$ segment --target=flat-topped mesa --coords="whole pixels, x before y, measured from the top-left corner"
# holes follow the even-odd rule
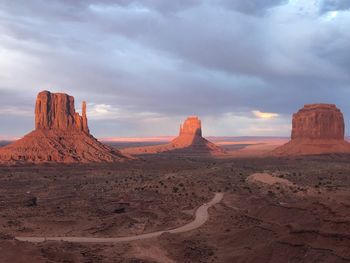
[[[344,133],[345,127],[343,113],[333,104],[310,104],[305,106],[292,116],[293,118],[291,140],[287,143],[275,149],[272,154],[279,156],[316,155],[320,154],[341,153],[350,153],[350,143],[344,140]]]
[[[49,130],[53,129],[66,130],[71,130],[82,131],[89,134],[89,131],[86,113],[86,102],[83,102],[82,109],[82,117],[75,110],[74,101],[74,97],[63,93],[52,93],[48,91],[43,91],[38,94],[36,102],[35,113],[35,124],[36,130]]]
[[[185,136],[198,137],[202,137],[202,133],[201,122],[197,116],[189,116],[185,121],[180,127],[180,131],[179,136]]]
[[[344,133],[345,127],[343,115],[341,111],[333,104],[310,104],[306,106],[293,115],[292,132],[291,136],[292,140],[298,139],[315,140],[325,140],[329,139],[336,140],[344,140]]]

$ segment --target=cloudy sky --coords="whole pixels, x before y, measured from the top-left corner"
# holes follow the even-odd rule
[[[0,0],[0,137],[23,135],[34,128],[33,113],[36,94],[42,90],[65,92],[75,96],[78,111],[82,100],[87,100],[90,128],[96,137],[148,136],[175,135],[182,120],[188,115],[198,115],[202,119],[205,135],[274,135],[285,136],[290,134],[291,114],[307,103],[335,103],[344,112],[348,128],[350,121],[350,0],[112,0]]]

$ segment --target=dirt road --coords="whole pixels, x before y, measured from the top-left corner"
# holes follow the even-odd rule
[[[83,237],[15,237],[16,240],[36,243],[48,241],[62,241],[80,243],[111,243],[126,242],[151,238],[159,236],[164,233],[181,233],[190,231],[198,228],[202,226],[209,218],[208,209],[221,201],[223,197],[224,193],[215,193],[214,198],[209,202],[202,205],[196,210],[195,215],[195,219],[191,222],[187,224],[177,228],[168,230],[154,232],[138,235],[133,236],[105,238]]]

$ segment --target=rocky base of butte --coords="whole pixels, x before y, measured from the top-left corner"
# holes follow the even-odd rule
[[[293,115],[292,131],[291,140],[286,144],[272,151],[274,155],[313,155],[333,153],[350,153],[350,143],[346,142],[344,139],[345,126],[342,112],[333,104],[311,104],[306,106]]]
[[[83,101],[82,112],[82,116],[75,112],[74,101],[74,97],[61,93],[51,93],[47,91],[43,91],[38,94],[36,102],[35,113],[35,125],[36,129],[19,140],[11,144],[0,149],[0,162],[30,162],[34,163],[49,162],[61,162],[65,163],[84,162],[107,162],[120,161],[127,158],[119,152],[101,143],[90,134],[88,124],[86,113],[86,103]]]
[[[201,122],[197,116],[191,116],[186,119],[184,123],[180,127],[179,136],[167,144],[154,146],[142,147],[138,147],[123,149],[122,152],[127,154],[136,155],[151,154],[164,153],[177,155],[196,156],[216,156],[224,154],[223,150],[218,146],[202,137],[202,129]]]

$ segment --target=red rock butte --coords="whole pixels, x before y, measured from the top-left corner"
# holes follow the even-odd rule
[[[179,136],[202,136],[202,131],[201,122],[197,116],[191,116],[187,118],[184,123],[180,125],[180,129]]]
[[[138,147],[123,149],[121,152],[134,155],[151,154],[162,153],[166,153],[178,155],[203,156],[215,156],[224,154],[223,150],[218,146],[202,137],[202,127],[201,120],[196,116],[191,116],[186,119],[184,123],[180,125],[179,136],[167,144],[154,146],[142,147]]]
[[[35,113],[35,126],[37,130],[42,129],[50,129],[71,130],[82,131],[89,134],[89,131],[86,113],[86,102],[84,101],[82,105],[82,116],[79,115],[79,113],[75,112],[74,97],[61,93],[51,93],[48,91],[43,91],[38,94],[36,102]]]
[[[48,91],[43,91],[38,94],[35,108],[35,130],[26,135],[21,139],[7,146],[0,148],[0,162],[30,162],[34,163],[51,162],[69,163],[80,162],[108,162],[121,161],[128,158],[117,151],[101,143],[91,135],[89,131],[86,110],[86,103],[83,101],[82,110],[82,117],[75,110],[74,101],[74,97],[68,95],[63,93],[51,93]]]
[[[275,149],[273,152],[276,155],[312,155],[334,153],[350,153],[350,144],[344,140],[345,127],[343,113],[333,104],[311,104],[303,106],[303,108],[293,115],[291,141],[284,145]]]

